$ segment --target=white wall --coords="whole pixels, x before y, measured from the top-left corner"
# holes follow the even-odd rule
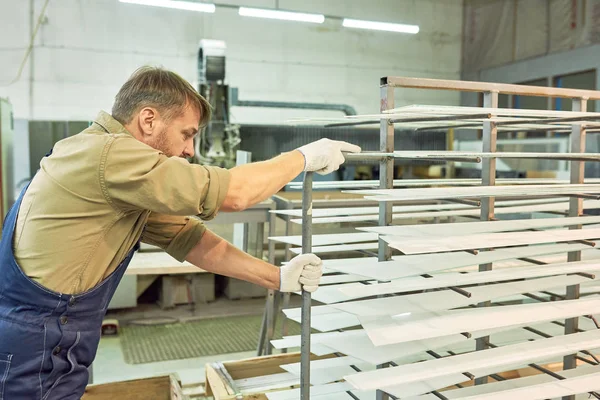
[[[51,0],[47,9],[47,20],[40,29],[33,52],[33,78],[31,83],[28,63],[20,80],[7,87],[7,83],[13,79],[24,56],[30,33],[30,0],[0,0],[0,96],[9,97],[13,105],[16,119],[89,120],[101,109],[110,110],[114,96],[120,86],[137,67],[146,64],[160,65],[175,70],[195,85],[198,43],[201,38],[226,40],[227,44],[227,75],[230,85],[239,87],[240,99],[346,103],[355,107],[359,113],[378,112],[379,78],[386,75],[397,75],[454,79],[459,79],[462,21],[462,0],[280,0],[280,8],[340,16],[420,25],[421,31],[418,35],[353,30],[341,27],[340,21],[328,20],[322,25],[263,20],[238,16],[235,9],[217,8],[215,15],[118,3],[118,0]],[[240,122],[275,122],[295,116],[324,115],[324,111],[316,112],[234,108],[231,114]],[[421,103],[459,104],[459,95],[451,92],[412,91],[397,92],[397,105]],[[273,8],[275,0],[232,0],[227,3]],[[45,0],[33,0],[36,18]]]

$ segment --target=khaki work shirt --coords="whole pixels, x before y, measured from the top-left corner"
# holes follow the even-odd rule
[[[191,164],[179,157],[169,157],[136,139],[117,121],[107,113],[101,111],[95,122],[83,132],[56,143],[51,156],[41,160],[40,169],[31,182],[20,207],[13,242],[16,260],[26,275],[49,289],[62,293],[73,294],[84,292],[94,287],[112,273],[140,238],[143,242],[158,246],[181,262],[202,237],[205,227],[199,219],[187,217],[194,214],[205,220],[213,218],[222,204],[227,192],[230,176],[226,169]]]

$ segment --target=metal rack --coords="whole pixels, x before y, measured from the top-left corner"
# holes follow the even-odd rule
[[[540,118],[511,122],[499,121],[482,109],[481,113],[442,118],[428,117],[416,118],[397,118],[391,110],[395,109],[394,92],[396,88],[411,88],[483,93],[483,109],[498,109],[498,94],[567,98],[572,99],[573,111],[586,112],[587,100],[600,100],[600,92],[594,91],[476,82],[442,80],[396,77],[383,77],[380,83],[380,110],[382,114],[390,113],[386,116],[379,116],[380,134],[380,176],[379,187],[383,189],[393,189],[394,157],[394,124],[403,122],[424,124],[434,121],[457,122],[451,126],[459,127],[461,123],[473,129],[473,121],[463,121],[472,118],[479,118],[478,125],[482,129],[483,153],[495,153],[499,125],[517,129],[520,124],[525,131],[532,124],[549,125],[544,128],[550,130],[565,131],[565,125],[571,122],[570,131],[571,153],[585,153],[586,127],[594,126],[589,122],[599,118],[599,115],[551,118],[545,119]],[[302,356],[301,379],[301,399],[306,400],[310,398],[310,359],[311,293],[302,292],[302,329],[301,352]],[[311,224],[312,204],[312,173],[305,173],[303,186],[302,249],[304,253],[311,251],[312,228]],[[496,178],[496,157],[486,157],[481,160],[482,164],[482,186],[494,186]],[[571,167],[570,184],[582,184],[584,180],[584,159],[569,160]],[[494,197],[481,197],[480,221],[494,221]],[[387,226],[392,224],[392,201],[379,203],[379,226]],[[570,196],[568,217],[582,216],[583,208],[582,201],[584,196]],[[378,260],[383,261],[391,260],[392,251],[388,244],[379,237]],[[578,317],[565,320],[565,334],[578,332]],[[579,285],[567,286],[566,299],[578,299],[580,292]],[[564,370],[576,368],[576,353],[564,357]],[[482,350],[494,347],[487,336],[477,340],[476,350]],[[376,123],[372,115],[362,120],[335,123],[356,125]],[[568,253],[568,262],[581,261],[581,250]],[[492,270],[492,263],[479,264],[479,272]],[[561,377],[532,363],[532,366],[561,380]],[[382,400],[390,397],[379,390],[376,397]],[[476,384],[487,383],[487,377],[476,379]],[[479,303],[478,307],[490,306],[490,301]],[[571,229],[581,229],[581,225],[569,227]],[[566,400],[574,399],[574,396],[565,396]],[[360,159],[360,155],[354,155],[353,159]],[[388,365],[381,365],[377,368],[383,368]],[[587,124],[579,123],[587,120]]]

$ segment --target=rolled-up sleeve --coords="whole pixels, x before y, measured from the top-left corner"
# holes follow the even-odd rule
[[[191,250],[201,239],[206,229],[203,223],[196,218],[166,215],[154,213],[150,213],[150,215],[141,238],[142,242],[159,247],[182,263]]]
[[[142,209],[161,214],[185,216],[196,215],[205,220],[213,219],[226,197],[231,174],[225,169],[191,164],[181,157],[169,157],[129,136],[130,137],[114,137],[105,147],[100,168],[100,182],[106,200],[114,206],[124,212]]]

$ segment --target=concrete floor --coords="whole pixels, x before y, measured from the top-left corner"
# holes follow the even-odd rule
[[[128,364],[124,361],[119,336],[106,336],[101,338],[96,358],[93,365],[93,383],[97,384],[156,376],[174,373],[178,374],[183,385],[199,384],[205,381],[204,365],[211,362],[238,360],[256,356],[256,351],[233,353],[186,359],[142,364]],[[193,312],[189,305],[182,305],[170,310],[162,310],[155,304],[142,304],[134,309],[118,310],[110,310],[106,317],[119,320],[119,324],[123,326],[132,321],[140,322],[146,320],[157,321],[161,318],[170,322],[174,320],[184,323],[188,321],[208,318],[243,315],[262,315],[266,299],[229,300],[220,297],[215,302],[199,305]],[[300,296],[292,296],[290,307],[300,306]]]
[[[93,367],[93,383],[97,384],[117,381],[121,381],[177,373],[183,385],[197,384],[205,381],[204,365],[210,362],[236,360],[252,357],[256,355],[255,351],[238,353],[234,353],[186,359],[142,364],[129,364],[125,363],[120,343],[119,337],[105,337],[101,339],[96,358]]]

